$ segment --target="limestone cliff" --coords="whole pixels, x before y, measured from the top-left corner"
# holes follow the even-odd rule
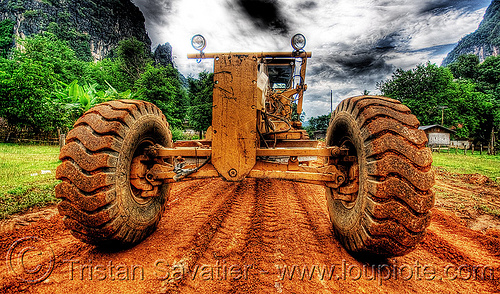
[[[21,38],[45,31],[52,32],[61,38],[69,41],[70,45],[75,51],[77,56],[85,60],[99,60],[105,57],[111,50],[115,48],[122,39],[133,37],[151,47],[151,42],[145,28],[145,19],[140,10],[129,0],[106,0],[100,1],[82,0],[0,0],[0,21],[7,19],[14,21],[14,35]]]
[[[500,0],[493,0],[489,7],[487,9],[483,20],[476,31],[464,37],[452,51],[447,56],[443,61],[442,65],[445,66],[455,61],[460,55],[467,54],[476,54],[482,62],[487,56],[497,56],[500,52]]]

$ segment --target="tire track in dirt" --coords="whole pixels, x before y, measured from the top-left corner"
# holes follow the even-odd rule
[[[203,256],[198,259],[198,266],[220,266],[215,276],[204,280],[199,277],[195,279],[196,272],[191,268],[190,277],[185,279],[175,290],[183,292],[192,291],[199,288],[210,289],[216,292],[233,293],[271,291],[282,291],[287,289],[280,283],[281,277],[277,266],[316,262],[325,263],[331,262],[328,252],[333,251],[339,251],[340,244],[332,242],[333,237],[328,225],[329,221],[325,211],[319,211],[315,197],[324,197],[324,189],[312,189],[310,185],[305,189],[292,185],[288,182],[273,180],[257,180],[249,179],[244,181],[245,185],[242,189],[236,189],[233,205],[230,211],[215,234]],[[227,268],[237,266],[246,271],[243,278],[233,279],[227,277]],[[302,203],[298,198],[301,193],[309,195],[311,200],[306,204]],[[303,283],[302,288],[307,289],[307,283]],[[300,261],[296,260],[296,256],[300,256]]]
[[[198,261],[203,255],[212,241],[216,233],[220,228],[222,223],[230,212],[235,202],[235,198],[240,194],[240,190],[244,188],[244,183],[240,183],[236,184],[223,182],[222,187],[214,191],[213,202],[207,202],[200,210],[194,210],[195,214],[193,221],[190,225],[195,233],[189,243],[179,249],[183,252],[183,255],[174,266],[178,265],[188,270],[188,274],[195,270]],[[163,281],[162,290],[166,293],[182,293],[181,289],[185,284],[190,275],[184,275],[180,280],[167,280]],[[188,231],[183,230],[184,234]]]
[[[223,220],[219,228],[215,233],[207,249],[198,260],[198,264],[190,266],[189,276],[185,277],[177,286],[172,292],[178,291],[183,292],[195,292],[198,288],[208,289],[215,293],[232,293],[236,292],[243,293],[255,291],[260,288],[261,283],[258,274],[262,260],[266,260],[273,255],[273,244],[272,237],[277,232],[286,228],[279,226],[276,210],[275,200],[264,193],[269,185],[268,181],[248,179],[238,185],[242,189],[236,189],[232,198],[232,208]],[[251,270],[253,276],[238,277],[229,273],[229,278],[227,271],[235,266],[246,271]],[[199,267],[209,266],[212,271],[218,264],[221,268],[216,272],[204,277],[200,275]]]
[[[277,186],[281,186],[279,182],[274,180],[253,180],[255,184],[254,189],[251,194],[247,196],[247,201],[251,203],[253,209],[250,215],[247,216],[249,223],[246,236],[242,250],[236,253],[232,261],[250,268],[251,274],[243,279],[231,281],[229,289],[223,289],[230,293],[246,293],[275,292],[281,286],[276,284],[274,277],[274,263],[279,262],[285,259],[287,255],[284,235],[290,230],[295,228],[287,226],[281,216],[284,209],[280,193],[276,194]]]
[[[321,201],[326,201],[325,196],[324,187],[314,185],[291,182],[297,203],[300,206],[300,210],[304,215],[306,222],[304,225],[307,230],[311,231],[318,245],[319,252],[327,258],[326,260],[327,264],[332,262],[329,253],[335,251],[341,251],[340,243],[334,242],[335,238],[327,211],[324,210],[324,205],[320,206],[318,202],[318,198],[322,198]]]
[[[458,266],[463,265],[485,265],[490,266],[496,271],[495,275],[500,278],[500,239],[485,235],[480,232],[472,230],[463,226],[457,217],[449,213],[434,209],[433,212],[433,221],[429,229],[427,237],[421,245],[423,249],[437,257],[450,263]],[[491,284],[498,289],[499,284],[497,280],[486,280],[486,282]]]
[[[195,181],[191,183],[191,189],[189,186],[185,189],[176,190],[176,186],[172,188],[172,192],[170,198],[174,203],[169,200],[167,213],[163,217],[168,223],[166,232],[163,232],[171,238],[178,235],[187,238],[195,236],[199,231],[205,220],[221,203],[221,199],[225,199],[230,193],[231,184],[220,181],[203,181],[199,183]],[[212,193],[207,193],[207,191],[212,191]],[[179,246],[183,243],[179,241]]]
[[[219,264],[230,266],[236,264],[248,269],[248,276],[237,280],[231,280],[227,283],[213,282],[205,284],[206,288],[215,290],[219,293],[252,293],[292,291],[305,292],[311,288],[317,288],[314,282],[306,281],[286,285],[282,282],[284,275],[283,271],[284,265],[288,266],[317,263],[324,264],[332,262],[330,252],[340,251],[340,246],[332,237],[332,233],[329,227],[329,221],[324,211],[318,210],[317,202],[313,201],[317,197],[324,197],[324,188],[313,189],[307,185],[305,190],[297,186],[290,185],[290,182],[275,180],[249,180],[254,189],[238,197],[235,202],[240,202],[247,208],[231,210],[235,215],[228,216],[218,234],[222,234],[223,230],[228,230],[227,234],[231,235],[245,229],[246,239],[237,241],[240,245],[241,250],[228,252],[218,259]],[[309,195],[309,202],[305,204],[301,202],[300,194]],[[217,246],[224,247],[224,242],[212,246],[215,253]],[[204,260],[210,262],[210,256],[206,256]],[[296,275],[301,275],[298,269]],[[230,225],[234,219],[234,225]]]
[[[171,190],[169,198],[166,203],[167,209],[171,209],[175,206],[185,202],[191,201],[195,197],[199,191],[203,191],[206,186],[210,184],[210,179],[204,179],[196,181],[195,185],[193,182],[184,182],[176,183],[172,184]]]
[[[55,272],[41,284],[24,284],[9,273],[4,263],[0,264],[0,294],[23,291],[33,293],[269,293],[331,293],[335,292],[358,293],[374,292],[381,293],[463,293],[500,291],[500,239],[469,229],[452,213],[434,208],[432,222],[425,240],[416,250],[404,256],[385,260],[371,261],[356,259],[340,246],[331,229],[323,187],[277,180],[247,179],[240,183],[229,183],[219,179],[208,179],[173,184],[167,208],[156,232],[135,247],[119,251],[107,251],[79,242],[65,229],[59,216],[19,229],[8,235],[0,235],[0,253],[4,256],[9,246],[16,238],[33,235],[50,242],[56,256]],[[89,279],[89,265],[110,264],[139,265],[144,267],[144,279],[110,280]],[[416,262],[436,266],[438,279],[425,279],[420,268],[420,278],[403,279],[407,272],[383,281],[378,273],[371,279],[371,269],[383,265],[389,267],[414,266]],[[442,277],[443,269],[454,264],[456,270],[460,265],[490,265],[494,267],[496,280],[448,280]],[[325,278],[319,278],[319,270],[335,264],[335,272],[326,272]],[[176,265],[182,269],[180,276],[164,275]],[[73,280],[69,279],[70,265],[67,260],[76,260]],[[359,270],[365,267],[369,270],[359,278],[355,278]],[[231,276],[230,266],[235,266],[240,270]],[[344,275],[342,267],[353,271]],[[289,274],[295,264],[295,277]],[[285,265],[289,271],[284,273]]]
[[[197,289],[205,289],[213,293],[226,293],[230,292],[231,285],[234,281],[231,274],[231,269],[236,268],[246,270],[243,266],[248,265],[242,258],[242,252],[249,251],[247,240],[249,236],[252,225],[252,216],[255,211],[255,198],[257,186],[255,180],[250,179],[238,184],[232,184],[240,187],[234,191],[234,196],[232,200],[231,208],[225,216],[203,255],[199,258],[197,263],[190,265],[190,271],[182,283],[182,287],[178,289],[181,292],[197,292]],[[244,279],[248,282],[253,282],[253,280]]]

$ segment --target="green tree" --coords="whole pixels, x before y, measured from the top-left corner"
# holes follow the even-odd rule
[[[479,64],[479,58],[474,55],[463,55],[458,57],[457,61],[448,66],[456,79],[465,80],[475,85],[475,90],[489,96],[489,98],[478,101],[474,108],[481,108],[486,112],[478,114],[480,122],[481,133],[480,137],[482,141],[490,141],[489,136],[491,136],[492,131],[500,129],[500,57],[494,56],[490,56],[483,62]]]
[[[457,61],[451,63],[448,67],[455,78],[460,79],[469,79],[475,81],[478,77],[479,57],[473,54],[469,54],[467,55],[462,55],[458,57]]]
[[[79,78],[86,69],[87,63],[81,61],[76,58],[75,53],[69,46],[67,41],[63,41],[57,38],[54,34],[48,33],[43,33],[30,38],[23,39],[18,41],[22,49],[15,49],[13,59],[21,63],[29,63],[35,61],[48,66],[51,67],[58,80],[67,83]]]
[[[389,80],[377,85],[379,89],[384,95],[398,100],[407,105],[418,118],[422,124],[435,124],[440,123],[441,113],[438,109],[438,106],[443,105],[445,99],[443,98],[449,85],[453,82],[453,76],[449,69],[440,67],[434,64],[428,63],[418,65],[414,68],[406,71],[401,69],[397,69]]]
[[[58,104],[54,102],[55,94],[63,88],[63,83],[68,83],[85,73],[86,63],[76,59],[74,51],[69,48],[67,42],[59,40],[54,34],[46,33],[19,41],[21,48],[13,50],[12,59],[0,59],[0,70],[2,77],[0,88],[0,116],[6,118],[10,124],[20,127],[27,127],[36,132],[43,131],[52,131],[72,123],[68,119],[65,110],[60,108]]]
[[[0,57],[5,58],[7,57],[10,50],[13,46],[14,42],[13,34],[14,36],[14,23],[11,19],[6,19],[0,22]]]
[[[89,63],[87,69],[85,73],[83,73],[84,78],[82,80],[86,81],[90,83],[96,83],[101,86],[105,86],[107,82],[113,86],[118,91],[125,91],[134,87],[134,81],[125,76],[125,74],[121,71],[119,63],[112,59],[108,58],[100,61]],[[100,91],[104,89],[99,88]]]
[[[24,62],[18,62],[14,60],[2,60],[0,67],[1,78],[0,91],[0,116],[5,118],[11,124],[21,127],[25,126],[30,127],[35,131],[48,131],[56,129],[57,126],[63,124],[60,117],[51,106],[50,96],[59,83],[53,68],[50,64],[44,64],[40,61],[28,60]]]
[[[325,131],[328,129],[330,117],[331,117],[331,114],[325,114],[327,115],[316,116],[318,117],[313,117],[309,119],[309,124],[306,128],[307,131],[310,137],[312,137],[315,131]]]
[[[156,68],[151,65],[148,65],[145,71],[135,83],[135,89],[137,93],[137,98],[154,103],[156,105],[160,108],[166,117],[168,122],[174,127],[180,127],[184,121],[187,107],[187,93],[180,81],[179,75],[178,71],[170,66],[166,67],[160,66]]]
[[[122,92],[134,88],[136,82],[146,70],[148,65],[152,64],[153,61],[147,51],[145,44],[132,38],[120,41],[118,46],[113,52],[110,57],[96,62],[91,63],[88,65],[84,80],[93,83],[103,86],[107,83],[111,84],[117,91]]]
[[[482,92],[494,95],[498,101],[500,98],[500,57],[495,56],[491,56],[487,58],[486,57],[485,61],[478,66],[478,75],[476,81],[478,83],[478,87]]]
[[[123,72],[125,77],[128,78],[129,82],[132,84],[140,78],[141,74],[145,72],[147,65],[152,62],[149,50],[143,42],[141,42],[134,38],[131,38],[120,41],[116,50],[116,56],[115,61],[119,64],[119,69]]]
[[[441,106],[446,106],[444,120],[444,125],[456,129],[458,136],[473,138],[484,141],[489,137],[487,130],[491,130],[488,126],[493,120],[494,102],[491,95],[478,91],[475,83],[469,79],[455,80],[449,68],[439,67],[434,64],[427,63],[426,65],[419,65],[413,69],[406,71],[397,69],[390,79],[378,85],[378,87],[384,95],[399,100],[410,108],[420,121],[424,125],[441,123]]]
[[[205,131],[212,124],[213,77],[213,73],[203,72],[198,75],[198,79],[192,78],[188,78],[188,86],[189,92],[188,92],[190,103],[188,109],[187,115],[190,125],[196,130],[200,132]]]
[[[325,115],[323,115],[309,119],[309,125],[312,129],[317,130],[326,130],[328,127],[331,114],[327,114]]]

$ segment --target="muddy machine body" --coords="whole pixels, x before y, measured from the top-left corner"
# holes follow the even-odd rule
[[[325,194],[317,196],[326,200],[333,228],[340,242],[353,253],[392,256],[402,255],[412,250],[423,238],[430,219],[429,211],[434,202],[431,152],[425,147],[428,138],[418,128],[419,122],[407,107],[395,100],[379,96],[360,96],[343,100],[332,114],[325,142],[310,140],[299,119],[307,86],[305,82],[307,63],[312,54],[303,50],[306,42],[303,35],[297,34],[292,39],[293,52],[204,53],[205,40],[200,34],[192,38],[193,46],[200,51],[187,57],[194,59],[213,59],[214,65],[212,124],[203,140],[173,142],[165,117],[157,107],[148,102],[128,100],[106,102],[91,109],[82,116],[68,135],[68,143],[61,151],[62,164],[57,168],[57,177],[64,181],[56,187],[56,196],[62,199],[59,208],[65,223],[75,236],[86,242],[103,246],[132,245],[141,241],[155,229],[163,213],[170,186],[174,182],[216,177],[233,182],[242,181],[248,178],[289,180],[325,186]]]

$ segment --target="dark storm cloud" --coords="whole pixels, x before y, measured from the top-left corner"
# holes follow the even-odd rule
[[[451,44],[440,45],[429,47],[423,49],[412,51],[409,52],[429,52],[434,55],[440,55],[449,53],[456,45],[455,43]]]
[[[309,65],[308,70],[308,79],[312,81],[328,80],[337,79],[341,81],[345,81],[348,75],[342,71],[340,66],[331,61],[329,62],[320,62],[315,64]]]
[[[345,71],[355,76],[364,75],[369,75],[374,72],[378,72],[385,69],[393,69],[385,61],[382,56],[373,53],[367,52],[362,53],[355,53],[350,55],[342,56],[334,61]]]
[[[162,25],[166,24],[167,17],[166,16],[170,14],[173,0],[152,0],[154,1],[146,0],[132,0],[133,3],[140,8],[146,19],[148,21],[156,25]]]
[[[301,9],[305,9],[307,10],[316,8],[319,5],[314,1],[306,1],[299,3],[297,6],[299,10]]]
[[[283,35],[288,33],[290,29],[288,23],[280,9],[280,5],[278,4],[276,0],[237,0],[236,3],[242,10],[252,21],[257,27],[261,29],[265,29],[273,31]]]
[[[475,10],[487,6],[492,0],[436,0],[434,1],[429,1],[421,8],[419,12],[423,14],[431,13],[432,14],[437,14],[444,13],[450,10],[463,9],[471,10]]]
[[[345,43],[337,44],[337,50],[324,57],[319,57],[317,65],[312,67],[310,71],[311,75],[329,79],[334,79],[341,82],[347,82],[351,80],[364,80],[367,82],[378,82],[380,78],[388,74],[392,73],[395,67],[387,62],[386,54],[397,52],[396,48],[402,43],[399,33],[395,32],[372,42],[363,44],[357,44],[357,48],[354,48],[353,44]]]
[[[403,43],[402,38],[400,34],[395,32],[388,35],[380,39],[376,42],[374,47],[373,49],[379,52],[388,52],[394,50],[397,46],[402,44]]]
[[[383,56],[368,52],[360,53],[347,54],[339,56],[333,56],[330,58],[320,60],[309,69],[309,76],[312,81],[319,81],[323,80],[332,81],[334,80],[341,83],[347,83],[351,81],[361,82],[364,84],[374,84],[378,82],[386,76],[394,71],[394,66],[387,63]]]

